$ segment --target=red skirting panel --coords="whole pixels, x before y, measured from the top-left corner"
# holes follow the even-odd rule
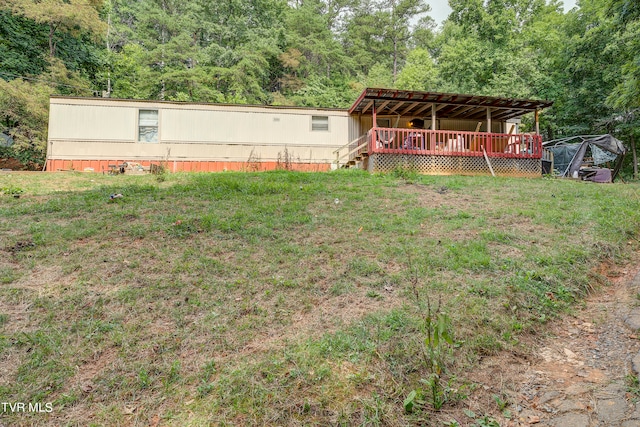
[[[300,163],[260,162],[237,162],[215,161],[136,161],[123,159],[107,160],[67,160],[53,159],[47,161],[46,171],[84,171],[101,173],[105,173],[109,171],[112,165],[121,165],[126,162],[137,163],[145,168],[149,168],[151,164],[162,165],[170,172],[211,172],[234,171],[244,171],[248,172],[284,169],[307,172],[322,172],[329,171],[331,166],[329,163]]]

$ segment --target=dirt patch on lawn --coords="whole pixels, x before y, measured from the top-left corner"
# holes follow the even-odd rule
[[[116,361],[117,357],[117,351],[112,347],[101,352],[94,354],[92,358],[81,365],[76,367],[76,374],[66,382],[65,381],[66,387],[59,393],[62,394],[66,393],[75,388],[80,390],[84,393],[90,393],[95,387],[93,383],[94,379],[100,375],[105,369]]]
[[[582,425],[586,427],[605,425],[637,425],[612,423],[606,420],[608,408],[597,402],[603,393],[608,396],[607,404],[613,402],[619,406],[622,416],[626,406],[627,416],[634,410],[634,397],[625,390],[626,377],[632,374],[631,359],[640,352],[640,337],[625,325],[625,320],[636,303],[635,290],[630,284],[640,272],[640,259],[637,254],[625,267],[603,263],[596,270],[607,277],[610,284],[595,291],[586,300],[584,306],[571,315],[554,321],[538,335],[521,336],[522,348],[530,348],[530,352],[516,353],[504,352],[498,355],[486,357],[469,377],[478,387],[459,407],[447,408],[438,414],[438,419],[444,422],[457,421],[460,426],[473,425],[473,421],[465,411],[472,411],[479,416],[487,414],[505,427],[543,426]]]

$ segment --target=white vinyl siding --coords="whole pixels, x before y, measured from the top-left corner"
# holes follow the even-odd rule
[[[51,100],[50,129],[50,159],[123,159],[136,162],[148,160],[159,161],[215,161],[246,162],[250,158],[259,158],[264,162],[276,162],[285,150],[297,161],[308,163],[329,163],[335,160],[335,150],[358,136],[359,122],[345,110],[326,110],[294,108],[177,103],[97,98],[78,99],[53,96]],[[325,128],[329,120],[329,131],[311,131],[311,116],[324,117]],[[140,131],[141,126],[151,126],[153,139],[158,142],[146,142]],[[354,136],[350,137],[352,127]]]

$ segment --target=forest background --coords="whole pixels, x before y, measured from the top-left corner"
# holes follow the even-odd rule
[[[541,129],[545,139],[608,132],[620,138],[635,155],[628,157],[626,175],[638,176],[634,142],[640,135],[640,3],[636,0],[579,0],[574,8],[565,13],[559,0],[448,0],[452,13],[438,26],[430,15],[430,6],[422,0],[93,0],[0,0],[0,157],[13,157],[33,168],[41,167],[46,149],[49,96],[53,94],[181,101],[336,107],[348,107],[365,86],[551,100],[556,103],[541,115]]]

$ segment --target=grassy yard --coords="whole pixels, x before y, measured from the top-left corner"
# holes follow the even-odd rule
[[[505,352],[527,357],[531,335],[544,334],[547,322],[577,307],[584,296],[607,284],[600,265],[622,263],[639,247],[640,209],[638,184],[601,185],[567,180],[476,177],[431,177],[408,174],[371,175],[354,170],[320,174],[281,172],[125,176],[73,173],[0,173],[0,402],[51,403],[52,411],[18,413],[0,409],[0,425],[138,425],[143,426],[274,425],[447,425],[448,414],[467,408],[472,397],[486,391],[471,375],[481,358]],[[509,402],[496,401],[473,411],[501,423]]]

